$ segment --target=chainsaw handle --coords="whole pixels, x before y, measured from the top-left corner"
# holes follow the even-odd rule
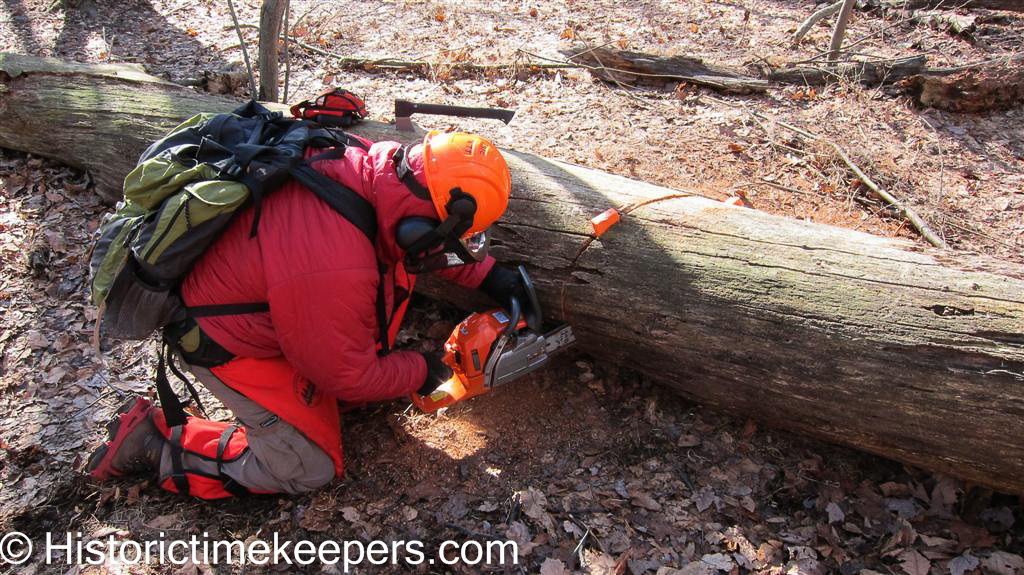
[[[502,332],[501,337],[510,337],[517,328],[521,317],[521,305],[517,297],[511,296],[509,299],[509,323]]]
[[[517,269],[521,277],[523,287],[527,297],[527,302],[522,302],[527,304],[526,322],[529,328],[537,332],[541,331],[543,321],[541,309],[539,302],[533,283],[526,270],[525,266],[519,265]]]

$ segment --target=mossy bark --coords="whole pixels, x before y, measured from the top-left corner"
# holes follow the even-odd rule
[[[770,215],[522,152],[507,151],[514,187],[509,210],[494,230],[494,254],[501,260],[526,264],[539,289],[547,316],[573,324],[581,349],[643,373],[691,398],[778,425],[1010,492],[1024,493],[1024,268],[985,257],[931,250],[914,243]],[[74,66],[0,54],[0,145],[50,156],[91,171],[110,198],[147,143],[194,112],[230,110],[237,102],[184,89],[147,76],[136,68]],[[603,210],[660,198],[625,215],[622,222],[584,249],[590,233],[589,219]],[[364,123],[357,131],[373,139],[417,139],[386,124]],[[458,299],[459,292],[433,284],[426,286],[435,295]]]

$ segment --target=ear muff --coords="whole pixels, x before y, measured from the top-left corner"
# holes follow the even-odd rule
[[[477,209],[477,203],[473,197],[465,193],[459,188],[452,188],[451,197],[446,205],[448,216],[442,224],[441,228],[448,228],[438,231],[444,235],[458,238],[462,237],[472,226]]]
[[[440,223],[435,219],[424,217],[408,217],[400,220],[396,227],[396,243],[405,252],[421,252],[434,248],[443,243],[444,238],[435,232]]]

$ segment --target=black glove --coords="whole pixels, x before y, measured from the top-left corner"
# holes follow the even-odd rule
[[[515,297],[520,304],[521,317],[527,320],[532,328],[539,329],[540,319],[540,309],[534,309],[532,299],[527,291],[523,276],[517,268],[509,268],[495,264],[481,284],[479,290],[501,304],[507,310],[511,310],[511,298]]]
[[[526,307],[530,305],[529,299],[521,275],[517,269],[505,267],[495,264],[477,289],[482,292],[503,306],[507,309],[511,308],[510,301],[513,296],[517,298],[524,313]]]
[[[439,353],[422,353],[427,366],[427,372],[425,380],[422,386],[415,392],[420,396],[426,396],[430,394],[443,384],[453,377],[454,373],[452,369],[443,362]]]

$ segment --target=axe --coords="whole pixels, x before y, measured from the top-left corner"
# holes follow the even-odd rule
[[[395,120],[396,128],[400,131],[413,131],[411,115],[415,113],[491,119],[502,120],[505,124],[509,123],[515,114],[515,110],[496,108],[485,108],[435,104],[419,103],[401,99],[395,99]]]

